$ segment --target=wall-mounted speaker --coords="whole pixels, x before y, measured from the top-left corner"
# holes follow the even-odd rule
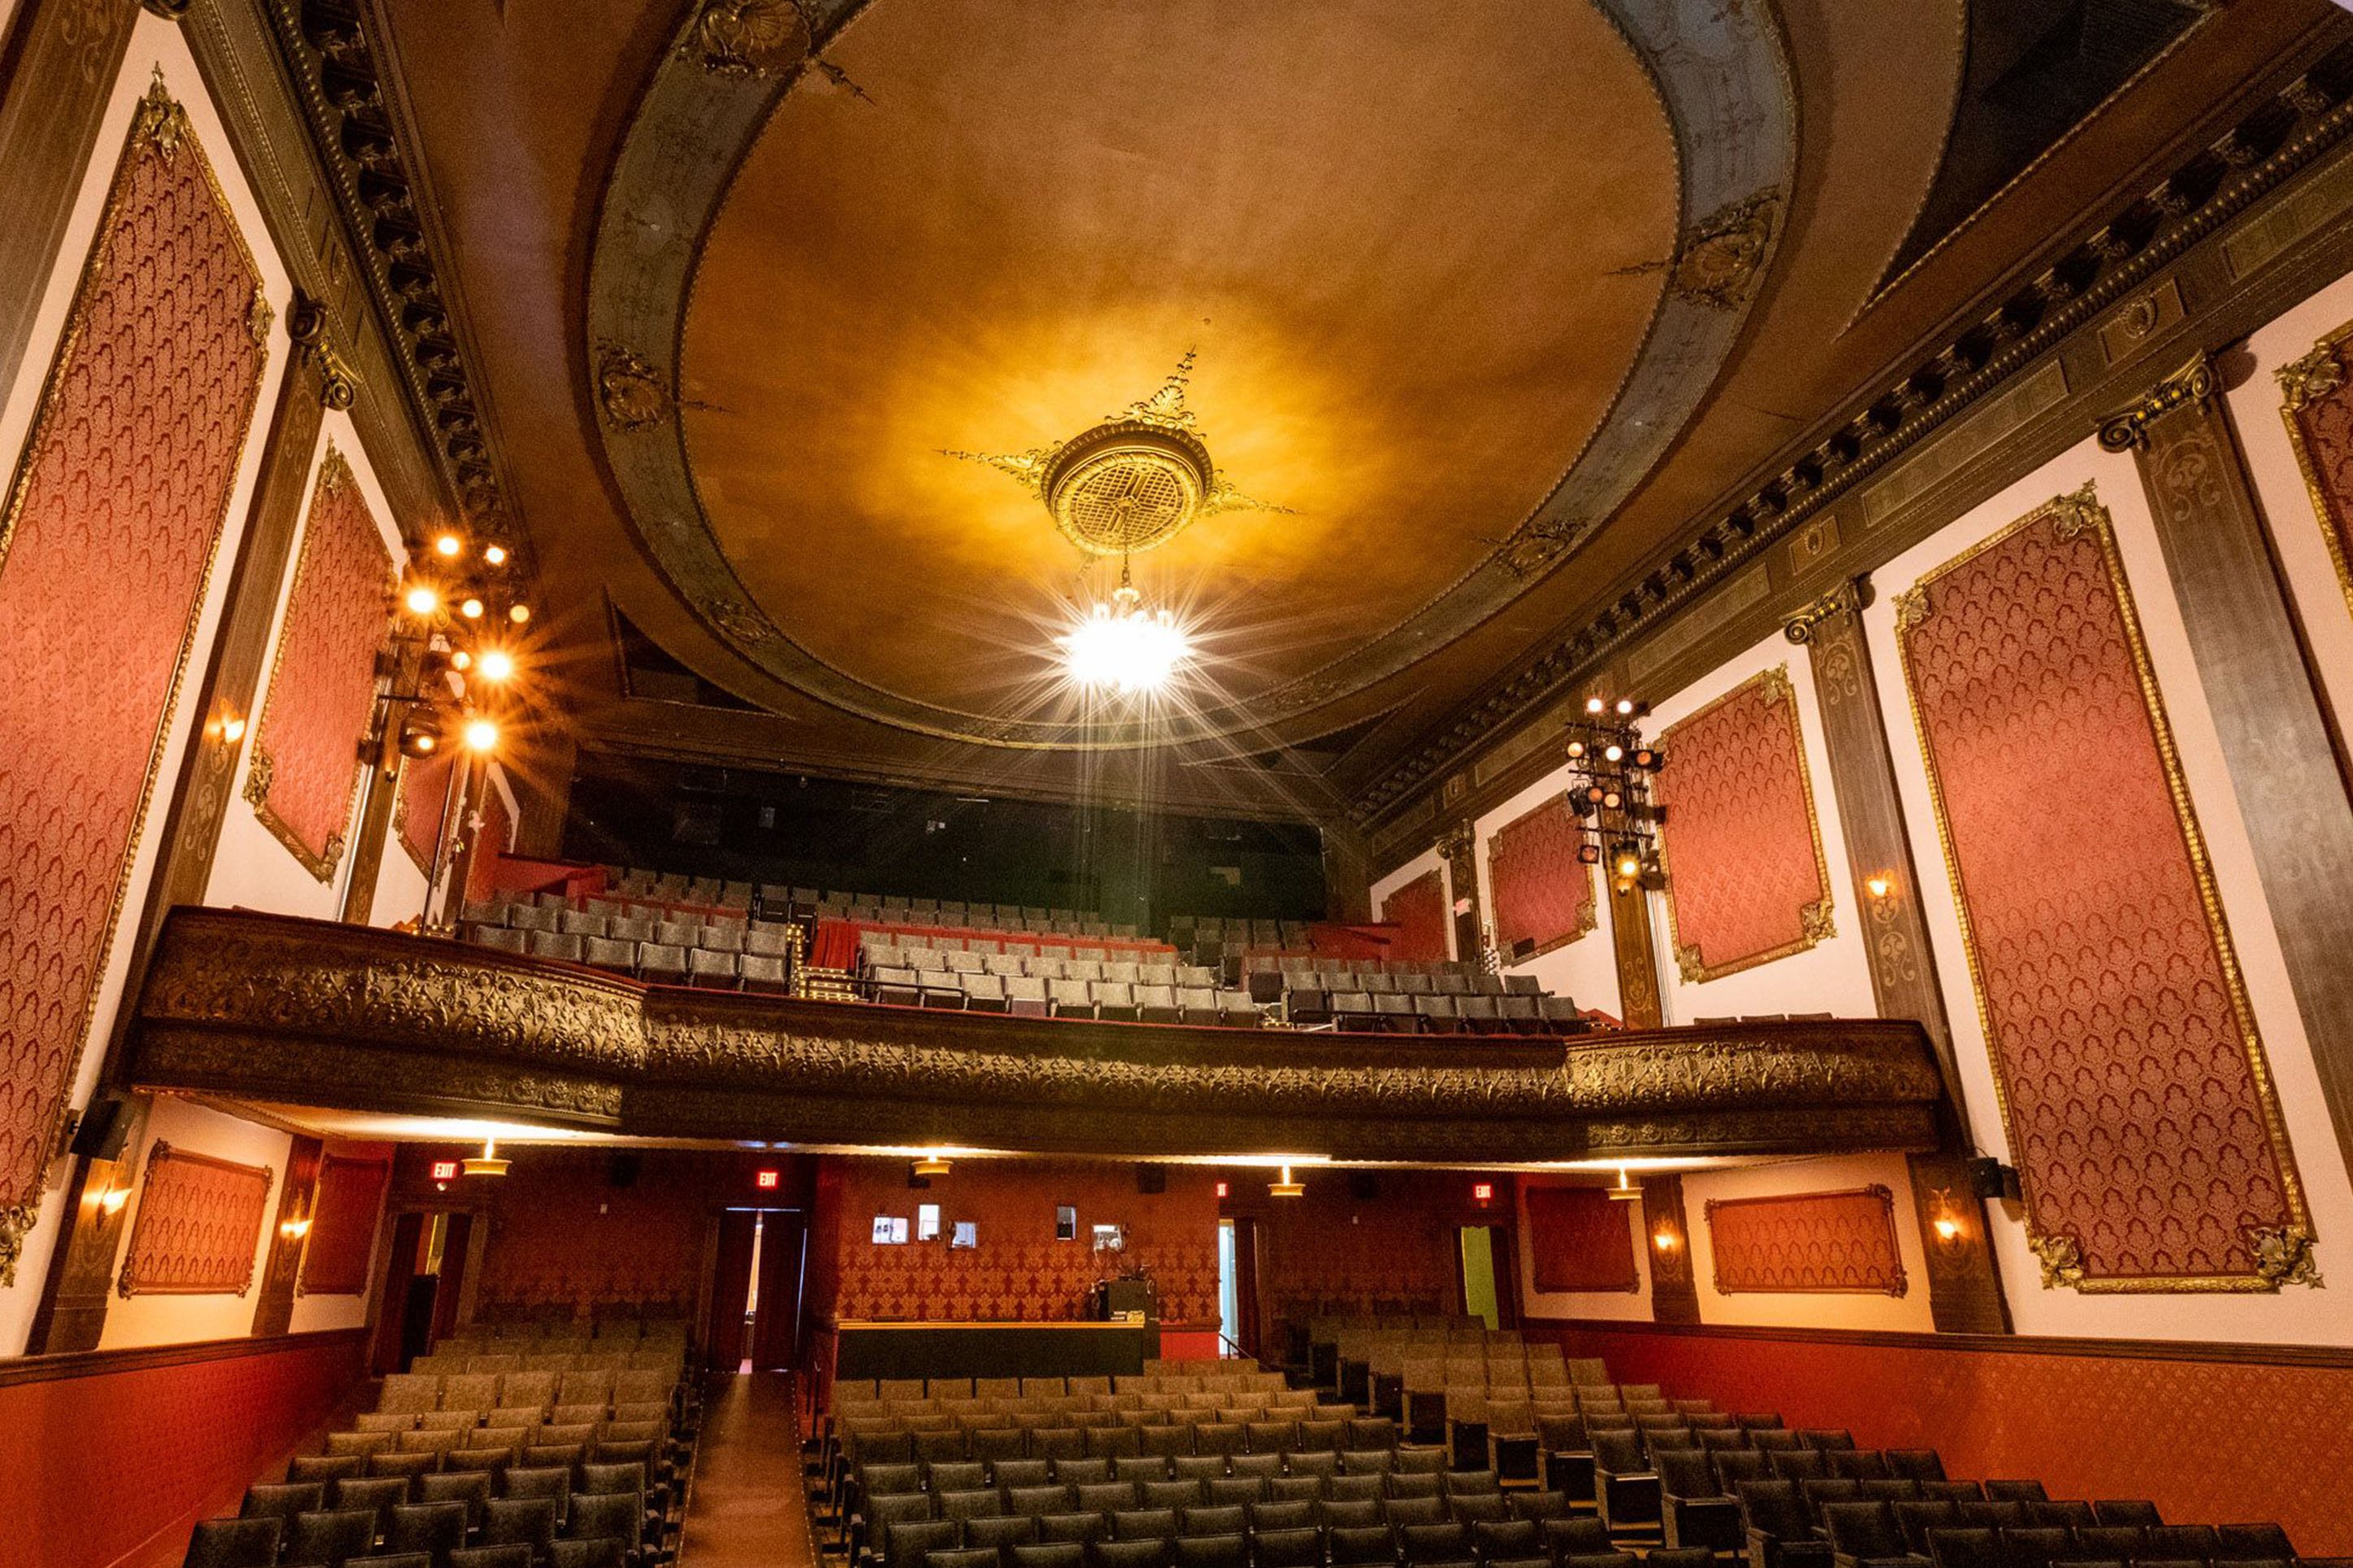
[[[2014,1168],[1990,1156],[1971,1161],[1969,1167],[1972,1192],[1979,1200],[2022,1202],[2022,1189],[2019,1173]]]
[[[1140,1163],[1134,1168],[1136,1189],[1140,1194],[1155,1195],[1165,1194],[1166,1190],[1167,1172],[1166,1165],[1155,1163]]]
[[[914,1190],[928,1190],[932,1184],[931,1178],[915,1174],[911,1168],[906,1181],[909,1188]]]
[[[129,1107],[121,1100],[111,1097],[95,1100],[85,1110],[78,1122],[69,1145],[71,1153],[96,1160],[112,1161],[121,1158],[127,1142],[131,1121]]]
[[[618,1189],[626,1189],[633,1186],[638,1179],[641,1168],[641,1156],[633,1151],[612,1154],[608,1166],[608,1182],[610,1186]]]
[[[1377,1173],[1369,1171],[1353,1171],[1348,1173],[1348,1188],[1351,1198],[1359,1203],[1378,1201],[1379,1194],[1379,1183]]]

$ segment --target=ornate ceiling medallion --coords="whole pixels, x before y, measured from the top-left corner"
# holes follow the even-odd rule
[[[1293,509],[1259,501],[1233,489],[1217,468],[1184,398],[1197,353],[1188,349],[1175,373],[1155,393],[1056,447],[1002,456],[944,449],[942,455],[987,465],[1011,476],[1044,503],[1061,532],[1082,550],[1097,555],[1129,555],[1165,544],[1196,520],[1223,511],[1249,510],[1287,513]]]

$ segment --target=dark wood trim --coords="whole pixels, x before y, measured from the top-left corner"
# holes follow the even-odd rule
[[[2344,962],[2344,932],[2353,929],[2353,805],[2322,689],[2309,663],[2290,594],[2228,413],[2219,363],[2202,354],[2101,428],[2102,446],[2133,452],[2209,704],[2341,1152],[2353,1160],[2353,966]]]
[[[289,1331],[298,1281],[306,1252],[308,1222],[315,1215],[317,1191],[323,1158],[323,1141],[312,1136],[296,1136],[290,1144],[285,1181],[280,1184],[280,1201],[269,1237],[269,1248],[259,1282],[253,1331],[256,1336],[280,1336]],[[300,1224],[302,1233],[290,1236],[289,1227]]]
[[[1434,846],[1445,868],[1448,896],[1448,920],[1453,939],[1455,958],[1464,961],[1476,961],[1483,949],[1480,908],[1478,838],[1473,819],[1465,817],[1438,837]],[[1460,908],[1468,900],[1468,908]]]
[[[1368,849],[1364,836],[1350,823],[1328,819],[1320,825],[1323,870],[1325,881],[1326,919],[1339,921],[1365,923],[1371,920],[1369,891],[1373,879],[1369,872]]]
[[[394,643],[394,663],[388,682],[381,685],[365,742],[374,759],[366,772],[364,798],[353,847],[353,858],[341,908],[341,919],[349,923],[370,924],[384,858],[392,840],[394,814],[399,800],[399,783],[403,756],[399,747],[400,728],[410,711],[409,704],[389,700],[385,693],[417,691],[427,647],[421,638],[401,637]]]
[[[1650,1283],[1653,1321],[1663,1324],[1696,1324],[1700,1320],[1691,1237],[1680,1173],[1644,1176],[1641,1183],[1642,1227],[1635,1241],[1643,1257]],[[1677,1242],[1672,1252],[1660,1250],[1654,1239],[1664,1231],[1671,1231]]]
[[[92,1352],[99,1343],[112,1295],[113,1268],[132,1212],[128,1202],[108,1210],[103,1198],[112,1190],[128,1194],[137,1179],[135,1163],[153,1101],[149,1096],[125,1095],[127,1125],[121,1156],[112,1162],[75,1155],[66,1185],[67,1197],[27,1339],[27,1354]]]
[[[40,1354],[0,1361],[0,1388],[66,1379],[114,1374],[245,1357],[260,1356],[346,1344],[357,1349],[364,1344],[367,1331],[360,1327],[324,1331],[196,1342],[179,1344]]]
[[[2147,1361],[2353,1369],[2353,1349],[2326,1346],[2136,1340],[2030,1335],[1984,1335],[1934,1332],[1761,1327],[1746,1325],[1650,1323],[1635,1320],[1528,1318],[1523,1331],[1639,1333],[1765,1342],[1786,1342],[1916,1350],[1959,1353],[2004,1353]]]
[[[0,58],[0,189],[8,192],[8,222],[0,225],[0,389],[14,385],[23,366],[47,285],[60,261],[62,247],[142,7],[138,0],[25,0]]]
[[[1638,886],[1626,891],[1617,889],[1612,879],[1609,888],[1610,923],[1616,952],[1620,996],[1620,1016],[1628,1028],[1657,1028],[1662,1026],[1662,986],[1647,891]]]

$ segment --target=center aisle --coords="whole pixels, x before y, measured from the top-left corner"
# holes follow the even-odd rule
[[[768,1372],[726,1377],[706,1390],[692,1495],[681,1538],[678,1568],[816,1568],[807,1519],[794,1381],[789,1373]]]

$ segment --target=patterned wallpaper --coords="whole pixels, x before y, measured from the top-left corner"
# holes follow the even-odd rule
[[[1673,1394],[1712,1397],[1723,1410],[1780,1411],[1789,1426],[1848,1427],[1863,1447],[1936,1447],[1957,1478],[2041,1478],[2054,1499],[2151,1498],[2169,1522],[2281,1521],[2303,1554],[2353,1555],[2353,1510],[2346,1507],[2342,1477],[2353,1470],[2353,1365],[2304,1366],[2021,1352],[1941,1345],[1665,1333],[1582,1325],[1561,1335],[1568,1355],[1601,1355],[1620,1382],[1660,1382]]]
[[[1669,813],[1662,833],[1668,916],[1678,965],[1686,983],[1714,979],[1809,949],[1832,933],[1832,900],[1801,740],[1796,695],[1785,666],[1764,671],[1665,730],[1658,739],[1667,763],[1657,778],[1656,795]]]
[[[1564,799],[1556,796],[1498,828],[1488,840],[1488,866],[1496,947],[1512,963],[1552,951],[1596,929],[1598,919],[1595,888],[1598,868],[1579,862],[1577,856],[1582,836],[1578,822]]]
[[[321,880],[331,879],[340,860],[364,765],[358,753],[374,700],[376,657],[389,628],[393,561],[347,461],[331,447],[318,474],[269,680],[255,731],[247,793],[263,824]]]
[[[644,1302],[691,1309],[700,1291],[703,1248],[711,1215],[728,1191],[719,1173],[733,1173],[741,1161],[651,1151],[638,1159],[636,1178],[626,1187],[614,1184],[612,1157],[606,1152],[534,1147],[514,1151],[510,1173],[480,1196],[485,1201],[490,1229],[480,1281],[477,1310],[570,1306],[582,1312],[597,1302]],[[447,1158],[474,1151],[445,1150],[434,1156]]]
[[[427,757],[404,759],[399,781],[395,826],[396,837],[419,871],[430,875],[449,781],[450,755],[445,752]]]
[[[87,1031],[171,711],[219,542],[266,363],[259,273],[183,113],[157,87],[143,105],[124,152],[0,527],[0,645],[11,651],[11,679],[0,684],[0,1213],[35,1202]]]
[[[2308,1222],[2258,1039],[2105,511],[2087,489],[2034,511],[1926,577],[1896,603],[1899,642],[2014,1159],[2023,1176],[2031,1231],[2049,1283],[2092,1289],[2248,1289],[2308,1266]]]
[[[251,1285],[274,1173],[267,1167],[243,1164],[189,1152],[160,1141],[151,1145],[119,1285],[121,1294],[245,1294]]]
[[[355,1159],[328,1153],[322,1162],[298,1289],[303,1294],[364,1294],[369,1287],[368,1268],[390,1164],[383,1159]]]
[[[1639,1291],[1640,1286],[1633,1221],[1636,1205],[1611,1199],[1603,1189],[1579,1186],[1532,1186],[1525,1190],[1525,1198],[1534,1282],[1538,1292]]]
[[[1450,920],[1442,870],[1434,868],[1426,874],[1391,890],[1384,900],[1377,919],[1397,924],[1398,932],[1387,950],[1387,957],[1396,960],[1421,962],[1442,961],[1449,957],[1448,924]]]
[[[478,848],[472,859],[464,898],[468,901],[486,900],[495,889],[499,858],[512,846],[513,824],[503,795],[493,783],[486,779],[484,792],[473,813],[480,821]]]
[[[1866,1292],[1902,1297],[1908,1286],[1901,1260],[1890,1188],[1876,1185],[1854,1191],[1787,1194],[1750,1198],[1709,1200],[1705,1206],[1716,1292]]]
[[[1305,1172],[1306,1196],[1294,1200],[1265,1199],[1262,1171],[1232,1172],[1236,1188],[1261,1217],[1262,1290],[1272,1322],[1317,1315],[1459,1311],[1461,1301],[1457,1226],[1510,1223],[1509,1179],[1465,1173],[1384,1171],[1376,1174],[1376,1197],[1358,1200],[1343,1173]],[[1472,1183],[1493,1182],[1501,1194],[1492,1210],[1478,1210],[1468,1201]]]
[[[1155,1282],[1163,1322],[1215,1322],[1218,1317],[1217,1205],[1214,1173],[1198,1166],[1168,1166],[1164,1194],[1139,1194],[1133,1166],[967,1161],[924,1190],[910,1189],[904,1162],[845,1158],[839,1164],[837,1291],[828,1314],[841,1319],[1052,1321],[1082,1317],[1089,1289],[1098,1279],[1140,1269]],[[935,1241],[879,1246],[871,1238],[877,1215],[905,1217],[913,1228],[922,1203],[940,1205],[943,1235]],[[1098,1223],[1126,1226],[1125,1250],[1097,1255],[1086,1238]],[[1067,1204],[1076,1208],[1080,1240],[1055,1240],[1056,1207]],[[976,1223],[977,1247],[953,1250],[946,1242],[958,1220]]]

